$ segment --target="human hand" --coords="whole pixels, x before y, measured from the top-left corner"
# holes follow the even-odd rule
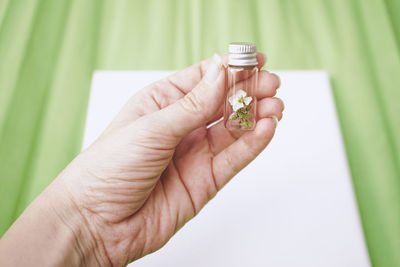
[[[87,231],[89,235],[76,235],[78,251],[84,260],[86,253],[94,254],[99,265],[107,264],[121,266],[152,252],[163,246],[177,230],[198,213],[201,209],[230,179],[250,162],[267,146],[274,134],[277,123],[282,116],[283,105],[282,101],[274,97],[280,82],[277,76],[266,71],[260,71],[257,92],[257,112],[258,120],[255,130],[247,132],[240,136],[234,135],[225,129],[222,121],[209,128],[205,127],[222,116],[222,105],[226,89],[225,70],[222,63],[227,61],[227,57],[215,56],[211,59],[206,60],[150,85],[133,96],[101,136],[88,149],[84,151],[61,173],[48,190],[53,191],[79,215],[78,225],[68,225],[75,232]],[[66,213],[57,208],[58,216],[65,222],[73,211]],[[265,64],[265,58],[260,52],[257,56],[260,68]]]

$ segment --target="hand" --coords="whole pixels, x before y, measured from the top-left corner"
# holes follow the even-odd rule
[[[89,235],[76,236],[77,249],[83,260],[91,247],[99,265],[107,264],[121,266],[152,252],[163,246],[177,230],[198,213],[201,209],[231,178],[251,161],[267,146],[274,134],[278,119],[282,117],[283,103],[278,99],[273,97],[280,82],[277,76],[261,70],[256,95],[258,100],[257,109],[258,122],[254,131],[245,132],[241,137],[235,136],[225,129],[222,121],[209,128],[205,127],[222,116],[222,105],[226,88],[224,63],[228,58],[215,56],[148,86],[133,96],[97,141],[79,155],[60,175],[48,190],[56,191],[58,198],[62,198],[79,216],[78,225],[68,226],[75,232],[89,231]],[[64,222],[68,221],[69,215],[57,208],[58,217]],[[266,57],[258,53],[259,68],[263,66]]]

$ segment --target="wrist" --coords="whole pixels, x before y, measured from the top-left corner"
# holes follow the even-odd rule
[[[55,220],[62,230],[69,233],[67,244],[73,248],[71,252],[77,260],[79,266],[108,266],[112,265],[108,258],[106,251],[100,238],[94,228],[94,224],[89,222],[74,196],[70,192],[65,186],[63,177],[64,175],[69,176],[74,174],[69,172],[70,165],[53,183],[48,190],[50,199],[55,199],[57,200],[50,205],[50,209],[55,216]],[[66,256],[67,260],[70,257]]]
[[[62,184],[58,178],[35,199],[11,227],[2,238],[0,245],[0,266],[105,266],[110,265],[107,257],[92,230],[72,198],[69,194],[67,190],[63,189]]]

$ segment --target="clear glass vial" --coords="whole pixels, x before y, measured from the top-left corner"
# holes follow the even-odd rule
[[[224,107],[224,124],[227,129],[231,131],[243,131],[254,130],[256,123],[256,116],[257,100],[255,94],[258,78],[258,72],[256,54],[256,45],[251,43],[231,43],[229,46],[229,55],[227,73],[227,89]]]

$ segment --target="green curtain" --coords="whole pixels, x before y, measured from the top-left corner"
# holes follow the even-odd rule
[[[66,165],[80,151],[91,78],[94,69],[126,70],[131,69],[180,69],[209,56],[216,52],[225,54],[230,41],[254,41],[268,56],[267,69],[326,69],[330,76],[364,231],[373,266],[399,266],[400,260],[400,0],[271,0],[263,1],[195,0],[191,1],[155,0],[148,1],[50,0],[0,0],[0,234],[3,234],[29,203]]]

